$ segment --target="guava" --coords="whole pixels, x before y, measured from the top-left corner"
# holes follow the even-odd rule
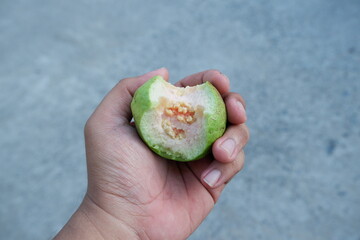
[[[200,85],[183,87],[177,87],[167,82],[160,76],[155,76],[139,87],[135,93],[131,103],[131,109],[137,131],[149,148],[162,157],[173,160],[185,162],[199,159],[205,156],[209,151],[214,141],[223,135],[226,127],[226,110],[224,102],[221,96],[217,90],[210,82],[206,82]]]

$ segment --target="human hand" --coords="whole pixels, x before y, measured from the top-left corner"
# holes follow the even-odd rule
[[[68,223],[58,235],[59,240],[63,236],[81,236],[76,230],[80,227],[88,226],[87,230],[81,234],[93,233],[93,237],[97,236],[107,239],[186,239],[199,225],[209,213],[218,199],[225,186],[235,174],[242,169],[244,162],[244,153],[243,148],[248,141],[249,133],[245,124],[246,116],[243,99],[238,94],[229,92],[229,81],[226,76],[215,70],[209,70],[189,76],[177,83],[177,86],[197,85],[207,81],[211,82],[218,90],[225,101],[229,125],[224,135],[215,142],[212,147],[212,153],[200,160],[184,163],[164,159],[151,151],[139,137],[135,128],[130,122],[132,116],[130,108],[132,97],[137,89],[146,81],[157,74],[168,80],[168,72],[164,67],[141,76],[121,80],[106,96],[89,119],[85,127],[85,137],[88,172],[88,190],[81,206]]]

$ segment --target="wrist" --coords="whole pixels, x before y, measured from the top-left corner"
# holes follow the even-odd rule
[[[80,206],[67,223],[54,239],[56,240],[69,239],[87,239],[92,240],[105,239],[103,240],[112,239],[132,239],[136,240],[140,238],[135,229],[134,229],[126,222],[116,218],[101,208],[87,195],[86,195],[81,205]]]

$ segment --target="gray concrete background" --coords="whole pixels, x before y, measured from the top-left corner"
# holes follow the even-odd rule
[[[214,210],[190,239],[283,239],[360,240],[360,4],[359,0],[269,1],[214,1],[142,1],[138,0],[112,1],[84,0],[80,1],[0,0],[0,215],[0,239],[49,239],[61,228],[79,204],[86,188],[86,176],[83,134],[83,124],[104,95],[120,78],[137,75],[164,66],[169,68],[172,83],[189,74],[215,67],[230,77],[232,90],[241,93],[247,101],[248,121],[252,136],[246,149],[247,157],[246,167],[228,186]]]

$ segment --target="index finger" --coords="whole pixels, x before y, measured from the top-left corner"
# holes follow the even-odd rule
[[[196,73],[187,77],[186,77],[175,84],[175,86],[181,87],[192,86],[198,85],[206,82],[207,81],[214,85],[222,96],[224,94],[228,92],[229,92],[230,84],[229,79],[223,74],[220,71],[216,70],[207,70],[202,72]]]
[[[118,124],[118,120],[122,123],[128,123],[132,116],[130,106],[133,96],[135,92],[138,88],[152,77],[157,75],[161,75],[166,80],[168,80],[168,72],[166,68],[161,68],[145,74],[141,76],[128,78],[123,79],[115,85],[111,91],[107,94],[93,113],[91,118],[95,119],[103,125],[106,123],[114,124]]]

